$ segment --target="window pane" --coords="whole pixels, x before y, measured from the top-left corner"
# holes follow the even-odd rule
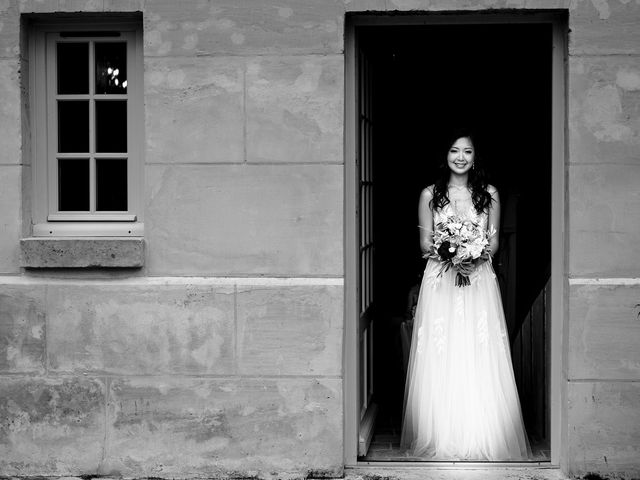
[[[127,101],[96,101],[96,152],[118,152],[122,153],[127,152]]]
[[[89,159],[58,159],[58,207],[59,211],[88,211],[90,208],[90,174]]]
[[[95,65],[96,69],[95,94],[124,94],[127,90],[126,51],[126,43],[122,42],[112,43],[112,42],[95,43]]]
[[[127,159],[96,159],[96,210],[101,211],[127,211]]]
[[[89,70],[88,43],[57,43],[57,68],[58,90],[59,94],[89,94]]]
[[[62,153],[84,153],[89,152],[89,105],[88,101],[58,101],[58,151]]]

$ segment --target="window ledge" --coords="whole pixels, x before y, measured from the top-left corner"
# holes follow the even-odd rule
[[[88,268],[92,267],[111,268],[138,268],[144,266],[145,243],[143,238],[114,237],[109,238],[101,237],[94,238],[88,237],[71,237],[65,238],[39,237],[21,238],[22,266],[26,268]]]

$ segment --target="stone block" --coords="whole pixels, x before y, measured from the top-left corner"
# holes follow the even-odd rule
[[[569,7],[570,0],[461,0],[386,0],[386,10],[391,11],[451,11],[458,10],[467,11],[497,9],[516,9],[520,8],[533,9],[565,9]]]
[[[638,478],[640,474],[640,428],[640,382],[570,382],[568,388],[568,444],[567,448],[569,476],[581,476],[594,471],[605,478]]]
[[[637,277],[640,264],[640,243],[638,243],[638,234],[628,233],[589,231],[572,231],[569,250],[569,261],[570,275],[574,277]]]
[[[640,380],[640,325],[637,306],[640,302],[640,286],[573,285],[570,290],[569,319],[569,379],[609,379]]]
[[[640,56],[601,56],[599,57],[571,57],[569,63],[569,161],[573,163],[624,163],[639,164],[640,152]]]
[[[22,254],[22,266],[29,268],[47,268],[130,267],[135,268],[144,266],[144,238],[119,238],[115,237],[93,238],[72,237],[68,238],[31,237],[19,240]]]
[[[19,6],[20,13],[51,13],[56,11],[58,7],[58,2],[54,0],[19,0],[18,4]]]
[[[58,4],[57,11],[66,12],[99,12],[103,11],[104,7],[104,0],[58,0]]]
[[[32,13],[77,12],[142,12],[145,7],[145,0],[19,0],[17,2],[20,13]]]
[[[343,171],[341,165],[249,165],[169,166],[147,165],[147,207],[145,215],[145,234],[150,246],[147,269],[152,275],[235,275],[239,274],[342,275]]]
[[[244,162],[244,83],[244,63],[236,57],[172,58],[147,58],[145,70],[145,103],[147,148],[146,161],[153,163],[187,163]]]
[[[145,378],[129,377],[113,381],[108,404],[108,438],[105,466],[113,475],[132,477],[187,478],[201,476],[209,478],[262,478],[276,475],[280,478],[305,478],[314,474],[340,478],[343,468],[341,379],[282,379],[214,379],[162,377]]]
[[[22,225],[21,212],[21,173],[22,167],[18,166],[9,166],[5,165],[0,167],[0,273],[15,273],[19,272],[19,245]]]
[[[113,11],[114,12],[140,12],[144,11],[145,0],[104,0],[104,11],[107,12]]]
[[[111,286],[102,284],[94,286],[49,286],[47,307],[48,323],[48,354],[50,371],[78,373],[89,371],[122,374],[235,374],[234,359],[234,287],[195,286],[191,285],[150,287],[137,285]]]
[[[22,118],[21,114],[22,102],[20,88],[18,59],[0,59],[0,98],[2,98],[2,102],[0,102],[0,136],[0,165],[17,165],[22,163],[21,138],[21,124]]]
[[[0,58],[6,57],[13,58],[17,58],[20,52],[20,18],[18,6],[16,2],[5,1],[0,3]]]
[[[22,286],[2,284],[0,288],[0,373],[43,373],[45,365],[45,287],[36,285]]]
[[[41,476],[90,475],[99,473],[105,437],[105,384],[98,379],[82,378],[41,378],[35,377],[23,378],[15,377],[0,377],[0,471],[3,475],[22,476]]]
[[[386,11],[387,7],[386,0],[344,0],[345,8],[345,12],[369,12]]]
[[[164,0],[145,3],[145,56],[165,56],[221,54],[267,54],[340,53],[343,48],[343,24],[344,8],[342,0],[319,1],[315,0],[263,0],[259,2],[251,0],[219,0],[215,2],[196,0],[182,0],[178,2]]]
[[[237,351],[239,372],[243,374],[288,375],[340,375],[342,367],[343,309],[343,288],[335,286],[275,287],[244,287],[239,284],[237,298],[238,342]]]
[[[569,271],[571,276],[636,277],[640,268],[640,219],[637,214],[640,208],[640,196],[637,191],[640,180],[640,163],[633,165],[570,165],[569,170],[569,228]]]
[[[310,162],[343,163],[343,119],[344,113],[343,100],[344,88],[343,57],[336,55],[326,56],[301,56],[278,58],[254,58],[247,63],[247,162]]]
[[[569,21],[570,34],[569,39],[569,55],[629,54],[635,54],[640,53],[640,30],[637,26],[640,22],[640,6],[639,2],[607,0],[601,1],[580,0],[570,2]]]
[[[435,2],[428,0],[386,0],[386,9],[390,11],[423,11],[440,10],[444,9],[449,10],[481,10],[487,7],[478,1],[468,0],[440,0]]]

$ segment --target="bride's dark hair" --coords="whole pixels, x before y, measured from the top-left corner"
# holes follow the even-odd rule
[[[430,204],[435,211],[443,208],[450,203],[448,192],[448,185],[451,173],[448,166],[447,157],[448,152],[452,145],[460,138],[469,138],[473,146],[475,154],[473,168],[469,170],[468,181],[468,185],[470,189],[474,208],[479,213],[488,211],[492,200],[491,194],[487,191],[488,181],[482,165],[481,158],[478,153],[477,145],[474,134],[470,129],[462,127],[453,130],[449,136],[445,139],[443,160],[440,164],[438,177],[434,184],[433,193],[433,198]]]

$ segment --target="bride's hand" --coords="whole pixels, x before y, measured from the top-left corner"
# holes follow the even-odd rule
[[[477,267],[491,259],[491,252],[489,251],[484,251],[481,256],[476,259],[472,260],[476,268]]]

